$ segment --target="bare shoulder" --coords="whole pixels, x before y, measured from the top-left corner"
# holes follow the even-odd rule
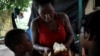
[[[62,12],[58,13],[60,17],[61,20],[65,22],[65,21],[69,21],[69,18],[67,14]]]
[[[31,28],[33,26],[37,26],[38,22],[38,19],[40,18],[34,18],[31,23]]]
[[[38,18],[34,18],[31,23],[33,24],[34,23],[38,20]]]

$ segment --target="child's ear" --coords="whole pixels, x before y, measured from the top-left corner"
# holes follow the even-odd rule
[[[20,52],[24,51],[24,49],[23,45],[19,44],[14,47],[18,50],[16,51],[22,51]]]
[[[90,33],[85,33],[85,36],[86,40],[91,41],[93,41],[95,37],[94,34],[92,37]]]
[[[84,33],[85,38],[87,41],[91,40],[90,35],[90,33],[85,32],[85,35]]]

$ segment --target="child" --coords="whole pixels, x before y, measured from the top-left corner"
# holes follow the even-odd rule
[[[80,39],[81,45],[85,48],[83,49],[87,50],[88,54],[88,56],[100,56],[100,20],[99,22],[100,14],[100,10],[93,12],[85,17],[82,21],[82,26],[80,35]]]
[[[5,45],[11,50],[15,53],[15,56],[26,56],[24,55],[28,52],[31,53],[33,49],[31,41],[29,40],[29,36],[28,35],[24,30],[20,29],[12,29],[14,30],[10,30],[9,33],[8,31],[5,37]],[[31,56],[31,55],[30,54],[30,56]]]

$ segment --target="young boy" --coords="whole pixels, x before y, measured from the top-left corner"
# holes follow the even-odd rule
[[[31,41],[29,40],[29,36],[28,35],[24,30],[20,29],[12,29],[14,30],[10,30],[9,33],[8,31],[5,37],[5,45],[11,50],[15,53],[15,56],[25,56],[27,52],[31,53],[33,49]],[[30,54],[29,56],[31,56]]]
[[[87,50],[88,54],[88,56],[100,56],[100,24],[99,26],[100,22],[99,20],[100,18],[100,10],[93,12],[85,17],[86,18],[83,18],[82,22],[82,26],[80,36],[80,40],[81,44],[84,48],[85,49]]]

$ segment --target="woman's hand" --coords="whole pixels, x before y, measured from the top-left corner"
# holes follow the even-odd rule
[[[69,56],[69,52],[67,51],[61,51],[57,53],[53,53],[52,56]]]
[[[50,48],[46,47],[44,49],[44,53],[48,54],[50,52]]]
[[[52,49],[48,48],[49,47],[44,47],[43,56],[48,56],[49,53],[52,52]]]

